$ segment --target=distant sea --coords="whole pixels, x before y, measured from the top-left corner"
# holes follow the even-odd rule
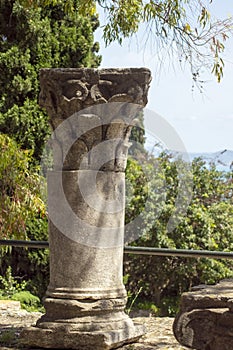
[[[201,158],[209,165],[213,163],[215,164],[218,170],[224,171],[228,171],[233,170],[233,150],[228,150],[226,149],[215,152],[200,152],[194,153],[196,152],[184,154],[186,153],[178,153],[177,151],[169,150],[168,150],[159,142],[155,144],[153,139],[148,138],[150,139],[147,138],[145,146],[148,152],[154,154],[155,156],[162,152],[163,151],[165,151],[174,155],[174,158],[181,157],[191,162],[196,158]]]

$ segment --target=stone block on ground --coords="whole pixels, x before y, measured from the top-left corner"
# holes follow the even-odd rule
[[[213,286],[204,285],[195,287],[192,292],[184,293],[181,300],[180,312],[176,317],[173,327],[175,338],[183,345],[198,350],[229,350],[233,349],[233,279],[229,280],[224,280]]]
[[[34,347],[39,347],[51,349],[60,349],[91,350],[107,350],[117,348],[126,343],[134,342],[138,340],[144,333],[144,328],[141,324],[137,326],[122,329],[109,331],[88,332],[84,332],[72,331],[69,329],[59,330],[43,329],[35,327],[31,327],[24,330],[21,335],[23,342],[21,340],[20,344],[25,346]]]

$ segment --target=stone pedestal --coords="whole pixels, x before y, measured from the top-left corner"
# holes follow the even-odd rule
[[[182,296],[180,310],[179,314],[177,315],[173,325],[173,329],[175,337],[182,345],[199,350],[228,350],[233,349],[233,280],[222,280],[219,284],[212,286],[205,285],[194,287],[193,292],[184,293]]]
[[[150,81],[150,72],[146,69],[42,69],[41,74],[41,85],[40,104],[47,109],[52,127],[54,131],[52,141],[54,163],[53,170],[48,173],[48,196],[50,260],[50,281],[44,302],[46,313],[37,323],[36,327],[24,330],[21,337],[24,344],[36,347],[89,350],[99,350],[110,349],[138,339],[143,333],[142,327],[136,326],[124,311],[126,300],[126,293],[122,280],[124,229],[124,218],[125,170],[127,158],[128,140],[133,123],[138,114],[147,101],[147,94]]]

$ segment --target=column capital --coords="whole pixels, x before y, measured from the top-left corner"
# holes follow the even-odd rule
[[[46,109],[50,117],[51,126],[54,131],[52,144],[55,170],[82,170],[121,171],[125,170],[129,145],[129,135],[138,115],[146,104],[151,75],[149,70],[145,68],[105,69],[98,70],[85,68],[86,69],[42,69],[40,73],[41,88],[40,99],[40,105]]]
[[[149,70],[145,68],[128,68],[110,69],[72,68],[60,68],[54,69],[46,68],[40,70],[40,81],[41,85],[40,102],[40,106],[45,108],[50,116],[53,129],[57,126],[58,118],[66,119],[74,113],[94,105],[110,102],[125,102],[137,104],[143,107],[147,104],[147,95],[151,78],[151,74]]]

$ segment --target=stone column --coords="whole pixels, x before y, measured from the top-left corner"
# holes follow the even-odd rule
[[[124,310],[126,302],[126,293],[122,280],[124,229],[124,216],[125,170],[127,158],[128,140],[133,123],[137,115],[147,102],[147,94],[151,77],[148,69],[41,69],[41,84],[40,105],[46,108],[53,131],[52,145],[54,162],[53,169],[48,175],[48,196],[50,260],[50,281],[44,302],[46,312],[34,327],[23,331],[22,336],[23,344],[47,348],[64,348],[88,350],[100,350],[113,348],[125,343],[134,341],[143,334],[142,328],[135,326]]]

